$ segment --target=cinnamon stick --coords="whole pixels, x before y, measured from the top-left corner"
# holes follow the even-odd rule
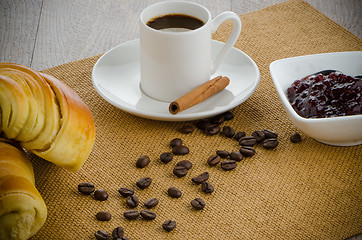
[[[228,77],[217,76],[211,80],[196,88],[191,91],[170,104],[169,107],[169,112],[172,114],[176,114],[193,106],[197,104],[202,102],[212,96],[224,89],[229,83],[230,81]]]

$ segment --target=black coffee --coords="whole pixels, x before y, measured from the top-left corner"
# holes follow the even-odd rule
[[[164,15],[153,18],[146,23],[148,26],[154,29],[159,30],[164,30],[177,32],[181,31],[194,30],[204,25],[204,22],[192,16],[181,14],[166,14],[168,15]]]

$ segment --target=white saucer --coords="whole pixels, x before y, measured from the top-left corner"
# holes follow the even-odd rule
[[[139,39],[122,44],[106,52],[95,64],[92,73],[92,80],[94,87],[101,97],[116,107],[135,115],[149,119],[169,121],[186,121],[200,119],[210,117],[224,112],[231,109],[240,104],[250,97],[258,86],[260,79],[260,73],[258,67],[252,59],[240,50],[233,48],[223,61],[216,73],[212,77],[220,75],[228,76],[230,80],[230,84],[225,89],[201,103],[193,107],[174,115],[168,112],[169,103],[156,100],[149,97],[140,90],[140,59]],[[213,54],[216,54],[224,44],[213,40],[212,45]]]

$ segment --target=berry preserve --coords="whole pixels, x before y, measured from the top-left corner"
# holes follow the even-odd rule
[[[292,85],[287,89],[287,94],[289,101],[296,112],[301,116],[307,118],[320,118],[342,116],[362,114],[362,79],[355,78],[343,74],[339,72],[333,72],[328,75],[323,75],[321,74],[309,76],[303,79],[294,81]]]

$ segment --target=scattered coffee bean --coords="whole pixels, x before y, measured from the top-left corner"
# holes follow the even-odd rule
[[[246,146],[244,146],[240,148],[239,152],[245,157],[250,157],[254,155],[255,155],[256,152],[254,148]]]
[[[146,220],[152,220],[156,218],[156,214],[153,212],[149,210],[141,210],[140,215]]]
[[[242,131],[239,131],[241,132],[237,132],[234,136],[234,139],[238,141],[239,141],[239,139],[247,135],[246,134],[246,133]]]
[[[228,158],[229,156],[229,152],[225,150],[218,150],[217,149],[216,154],[222,158]]]
[[[180,190],[175,187],[170,187],[168,190],[168,195],[173,198],[177,198],[181,197],[182,193]]]
[[[235,135],[235,131],[232,127],[228,126],[224,126],[222,130],[224,136],[230,138],[231,138]]]
[[[130,196],[128,196],[126,200],[127,205],[131,208],[134,208],[138,206],[139,205],[139,201],[138,197],[137,197],[134,195]]]
[[[212,136],[218,134],[220,131],[220,126],[216,125],[212,125],[210,126],[205,129],[205,133],[208,135]]]
[[[206,120],[201,120],[195,123],[197,124],[195,124],[196,128],[197,128],[204,131],[206,130],[206,128],[212,125],[213,125],[213,124]]]
[[[232,112],[228,111],[226,112],[225,112],[222,114],[224,118],[225,121],[228,121],[233,119],[234,118],[234,114]]]
[[[150,185],[152,181],[152,179],[148,177],[146,177],[139,179],[136,183],[136,184],[140,189],[144,189],[150,186]]]
[[[211,118],[210,117],[210,122],[213,124],[220,125],[225,121],[224,116],[223,114],[218,114],[220,115],[215,116]]]
[[[171,220],[167,220],[162,224],[162,228],[166,231],[169,232],[173,230],[176,226],[176,222]]]
[[[275,138],[267,138],[269,139],[265,139],[263,142],[263,147],[266,149],[273,149],[277,147],[278,145],[278,140]]]
[[[205,203],[203,199],[199,198],[195,198],[195,199],[191,201],[191,203],[192,207],[193,207],[198,210],[200,210],[204,208],[205,207]]]
[[[301,135],[299,133],[295,133],[290,136],[290,141],[293,143],[298,143],[302,141]]]
[[[239,162],[240,161],[243,159],[243,155],[239,152],[234,151],[232,152],[231,152],[229,156],[230,158],[230,160],[234,160]]]
[[[122,188],[118,189],[118,191],[122,197],[126,197],[131,196],[135,193],[134,192],[132,189],[126,188]]]
[[[188,134],[193,132],[194,131],[194,127],[191,125],[186,125],[182,126],[180,130],[182,132],[180,133]]]
[[[113,239],[117,239],[124,236],[124,231],[123,227],[120,226],[116,228],[112,231],[112,237]]]
[[[208,165],[213,166],[217,165],[221,160],[220,156],[216,155],[213,155],[209,157],[207,161]]]
[[[277,138],[278,136],[278,134],[270,130],[267,129],[263,129],[265,130],[262,130],[266,138]]]
[[[254,146],[256,143],[256,139],[254,137],[250,136],[243,136],[245,137],[241,137],[239,140],[239,144],[242,146]]]
[[[173,154],[169,152],[165,152],[161,154],[160,157],[161,162],[165,163],[169,163],[173,158]]]
[[[107,211],[101,211],[96,214],[96,219],[100,221],[109,221],[111,218],[111,214]]]
[[[85,195],[89,195],[95,191],[95,187],[94,184],[85,182],[86,183],[80,183],[78,186],[78,191],[83,194]]]
[[[96,232],[95,235],[96,239],[99,240],[105,240],[109,239],[109,235],[110,237],[109,233],[103,230],[100,230]]]
[[[94,197],[95,199],[100,201],[104,201],[108,199],[108,194],[105,190],[101,189],[97,189],[94,193]]]
[[[180,178],[181,177],[185,176],[186,174],[187,176],[188,169],[183,166],[175,166],[173,170],[173,174]]]
[[[143,168],[147,166],[150,162],[150,158],[146,155],[142,155],[141,158],[140,156],[136,162],[136,167],[139,168]]]
[[[160,201],[156,198],[150,198],[152,199],[148,199],[144,204],[147,208],[152,208],[156,206],[159,202]]]
[[[265,135],[263,131],[257,130],[258,131],[254,131],[252,134],[252,138],[253,136],[258,144],[259,143],[261,142],[265,139]]]
[[[207,172],[205,172],[193,178],[192,179],[193,182],[197,184],[201,184],[203,182],[207,181],[209,178],[209,173]]]
[[[229,171],[235,169],[237,165],[235,160],[225,160],[221,162],[221,168],[226,171]]]
[[[173,138],[175,139],[171,140],[170,145],[172,148],[176,146],[181,146],[182,144],[182,140],[179,138]]]
[[[202,191],[206,193],[212,193],[214,190],[214,188],[211,183],[207,182],[203,182],[201,186]]]
[[[184,155],[189,153],[189,148],[185,146],[179,145],[175,146],[172,149],[172,153],[176,155]]]
[[[179,162],[175,165],[178,166],[182,166],[186,168],[188,170],[192,168],[192,163],[190,161],[186,160],[183,160]]]
[[[125,218],[129,220],[133,220],[137,218],[138,218],[139,214],[140,213],[136,210],[129,210],[125,211],[123,215],[124,215]]]

